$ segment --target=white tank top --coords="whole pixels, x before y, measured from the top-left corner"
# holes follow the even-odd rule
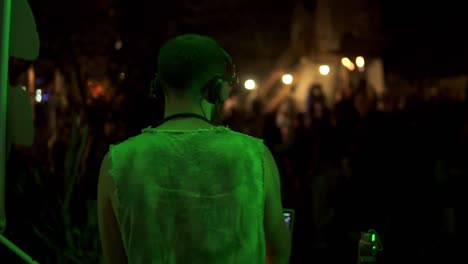
[[[262,140],[220,126],[207,129],[191,130],[162,130],[151,128],[144,129],[141,134],[116,145],[112,145],[110,150],[111,162],[110,173],[115,183],[116,214],[129,264],[174,263],[201,263],[252,264],[265,263],[265,238],[263,226],[264,199],[263,152],[264,147]]]

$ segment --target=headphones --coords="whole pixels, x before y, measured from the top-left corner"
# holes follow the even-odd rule
[[[222,51],[226,58],[227,65],[224,76],[216,75],[210,80],[207,83],[203,89],[203,93],[207,101],[212,104],[217,104],[223,101],[220,97],[220,93],[222,89],[226,82],[232,87],[236,86],[239,82],[238,79],[235,66],[232,61],[229,55],[223,50]],[[152,98],[159,99],[159,97],[162,97],[163,91],[160,77],[157,73],[155,77],[150,84],[150,91]]]

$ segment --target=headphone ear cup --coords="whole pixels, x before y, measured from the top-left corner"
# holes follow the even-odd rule
[[[207,88],[207,92],[206,99],[209,103],[214,104],[218,103],[220,100],[220,93],[222,88],[224,84],[224,82],[222,79],[222,78],[217,77],[209,84]]]

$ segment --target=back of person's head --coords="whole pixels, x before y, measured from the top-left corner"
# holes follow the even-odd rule
[[[165,89],[177,94],[188,94],[195,95],[200,94],[205,85],[216,76],[222,77],[226,73],[227,67],[231,60],[230,56],[212,39],[208,37],[195,34],[185,34],[171,39],[162,46],[159,52],[158,63],[158,77],[165,87]]]

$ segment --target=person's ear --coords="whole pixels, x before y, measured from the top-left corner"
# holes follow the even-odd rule
[[[226,82],[224,82],[219,92],[220,93],[219,96],[220,101],[223,102],[227,100],[229,96],[232,89],[232,87]]]

